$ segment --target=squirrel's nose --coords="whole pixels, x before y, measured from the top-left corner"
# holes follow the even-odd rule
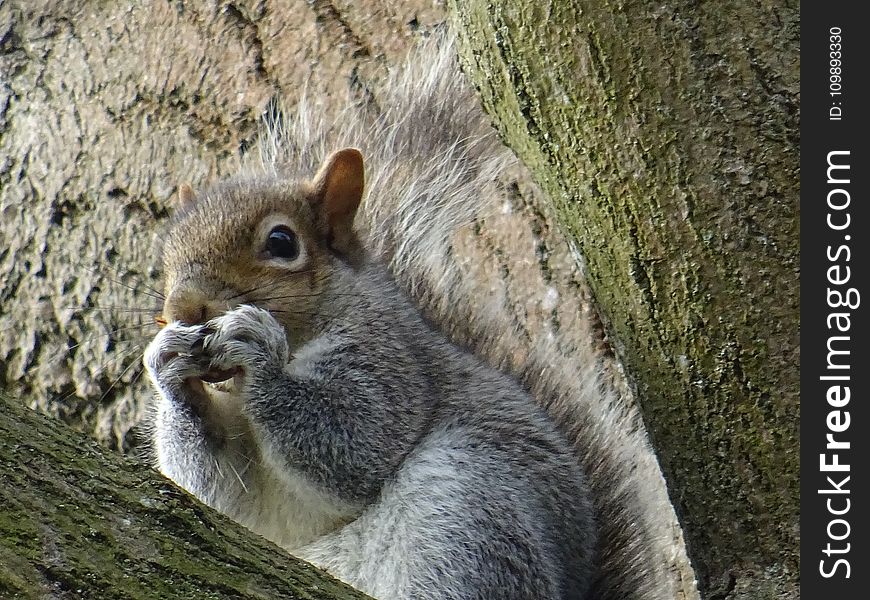
[[[217,315],[217,311],[211,307],[207,297],[202,293],[194,289],[188,289],[173,290],[166,299],[164,306],[163,317],[167,322],[180,321],[188,325],[202,324]]]

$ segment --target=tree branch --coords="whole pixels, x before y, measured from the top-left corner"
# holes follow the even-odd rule
[[[0,395],[0,598],[105,598],[145,599],[236,598],[240,599],[293,598],[316,600],[363,599],[367,596],[334,579],[201,504],[139,461],[114,454],[63,424],[22,406],[23,402]]]

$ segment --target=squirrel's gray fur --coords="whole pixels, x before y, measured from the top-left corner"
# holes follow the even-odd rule
[[[606,415],[611,399],[602,388],[596,363],[581,372],[561,373],[558,358],[541,345],[517,374],[534,394],[537,406],[516,382],[443,339],[405,297],[409,293],[429,315],[448,315],[464,284],[450,259],[452,234],[490,212],[499,204],[497,180],[515,161],[500,144],[457,68],[451,40],[441,36],[416,54],[405,69],[391,76],[376,107],[359,102],[338,115],[328,115],[310,101],[274,120],[261,139],[257,157],[247,160],[239,177],[206,193],[176,228],[208,218],[209,205],[284,190],[288,182],[308,180],[333,149],[356,146],[367,159],[366,195],[355,221],[364,247],[385,262],[392,276],[377,260],[338,268],[321,292],[329,302],[310,311],[313,335],[291,349],[278,323],[266,311],[243,305],[201,326],[173,323],[164,328],[146,352],[146,367],[160,394],[153,426],[161,470],[207,503],[377,598],[665,598],[647,555],[658,547],[635,504],[643,500],[645,481],[633,473],[651,460],[606,439],[614,419],[641,437],[635,417]],[[244,405],[217,402],[204,425],[183,383],[186,376],[240,364],[246,365],[244,383],[233,392],[245,398]],[[478,337],[468,344],[498,363],[499,324],[487,320],[484,306],[468,329]],[[589,495],[581,462],[591,478],[594,494]]]

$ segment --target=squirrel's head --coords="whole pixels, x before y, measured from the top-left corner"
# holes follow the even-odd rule
[[[165,278],[163,314],[157,321],[180,321],[190,324],[201,323],[241,304],[253,304],[270,311],[284,325],[290,338],[305,338],[322,299],[321,293],[340,264],[356,267],[364,260],[364,251],[353,229],[353,220],[362,197],[364,185],[363,157],[357,149],[349,148],[331,154],[309,183],[293,183],[277,180],[228,183],[196,195],[189,186],[183,185],[179,192],[179,208],[165,240],[163,260]]]

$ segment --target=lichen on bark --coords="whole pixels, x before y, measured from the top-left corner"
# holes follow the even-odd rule
[[[506,141],[528,165],[555,204],[564,231],[576,245],[615,346],[637,388],[645,420],[684,528],[703,592],[739,596],[747,580],[757,592],[796,595],[798,545],[799,187],[798,164],[799,79],[797,2],[780,5],[618,2],[543,3],[523,0],[489,2],[452,3],[467,66]]]
[[[311,600],[363,599],[367,597],[206,507],[138,460],[114,454],[63,424],[24,407],[22,400],[0,395],[0,524],[0,597],[11,600],[42,597],[163,599],[182,598],[295,598]]]

